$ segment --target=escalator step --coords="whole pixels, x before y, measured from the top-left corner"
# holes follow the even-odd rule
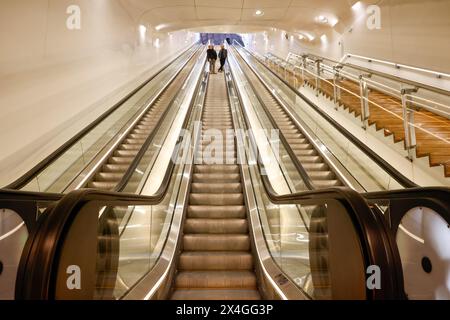
[[[187,251],[247,251],[251,249],[250,244],[250,239],[248,234],[185,234],[183,237],[183,249]]]
[[[195,271],[191,272],[185,271],[178,274],[175,284],[176,288],[213,288],[222,289],[226,288],[233,289],[256,289],[256,277],[253,272],[245,271]]]
[[[253,270],[253,257],[250,252],[216,251],[185,251],[180,255],[179,264],[179,270],[216,270],[220,271],[229,270]]]
[[[196,219],[188,218],[185,222],[184,230],[185,234],[248,234],[248,228],[247,219]]]

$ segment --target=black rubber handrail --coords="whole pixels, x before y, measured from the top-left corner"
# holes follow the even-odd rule
[[[124,97],[86,127],[62,145],[22,176],[13,182],[4,187],[4,189],[21,189],[48,166],[68,150],[73,145],[79,140],[81,139],[89,132],[115,111],[140,90],[170,66],[174,62],[181,56],[178,56],[165,65],[157,72]],[[195,42],[181,54],[183,54],[192,49],[196,44]]]
[[[81,189],[73,191],[64,196],[39,222],[39,228],[34,229],[24,249],[19,268],[16,285],[16,299],[54,299],[54,289],[51,284],[55,281],[54,271],[57,267],[56,263],[65,237],[74,219],[86,203],[93,201],[105,203],[108,207],[115,206],[131,206],[135,205],[148,206],[160,204],[167,194],[176,164],[174,161],[170,161],[161,184],[155,194],[151,196],[146,196],[116,192],[101,191],[93,189]],[[186,129],[194,107],[194,97],[191,102],[181,129]],[[139,161],[144,155],[146,150],[142,149],[142,153],[139,158],[135,159],[133,165],[137,166]],[[180,149],[175,147],[171,159],[176,159]],[[197,84],[196,91],[202,82],[200,78]],[[176,143],[181,142],[181,135]]]
[[[256,61],[269,71],[281,81],[312,108],[315,111],[320,115],[336,129],[356,146],[366,155],[399,183],[402,187],[409,188],[414,188],[419,187],[418,185],[406,177],[402,174],[379,155],[366,145],[363,143],[334,119],[321,109],[305,96],[297,90],[290,84],[258,59],[251,52],[244,48],[248,53],[254,57]],[[246,59],[242,59],[247,63]]]
[[[38,204],[41,204],[39,208],[42,208],[44,204],[49,205],[54,202],[58,201],[64,196],[61,194],[43,193],[19,191],[15,190],[0,190],[0,208],[13,210],[17,214],[19,215],[25,224],[29,232],[33,230],[37,223],[38,216]]]
[[[44,202],[51,201],[56,201],[60,200],[63,196],[62,194],[54,193],[45,193],[35,192],[23,191],[3,189],[0,189],[0,200],[4,200],[25,201],[31,201],[31,200]]]
[[[393,232],[396,233],[402,219],[409,210],[420,207],[426,207],[432,209],[442,217],[450,227],[450,188],[446,187],[425,187],[423,188],[415,188],[404,190],[373,192],[364,194],[364,197],[370,202],[377,204],[383,205],[382,201],[387,201],[389,206],[389,210],[387,214],[390,225]]]
[[[403,277],[399,254],[385,220],[378,211],[371,210],[366,201],[361,195],[352,189],[339,187],[280,195],[276,193],[267,175],[260,174],[263,186],[268,198],[272,203],[280,205],[299,204],[306,201],[310,204],[315,201],[337,200],[345,207],[356,229],[363,248],[362,250],[365,257],[365,262],[367,266],[378,265],[385,274],[391,275],[391,277],[384,277],[383,290],[377,291],[367,291],[368,297],[372,299],[405,299]],[[253,133],[249,130],[249,136],[254,151],[257,152],[256,143]],[[245,111],[241,110],[245,121],[246,129],[250,128],[250,121]],[[241,106],[243,106],[243,101],[239,91],[235,85],[235,90]],[[257,161],[259,172],[263,172],[260,161]],[[237,83],[233,72],[231,72],[234,82]]]

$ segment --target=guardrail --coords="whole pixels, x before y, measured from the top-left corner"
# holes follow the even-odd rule
[[[317,97],[321,89],[321,83],[327,84],[333,88],[331,96],[335,104],[336,111],[338,109],[342,92],[346,93],[357,98],[361,101],[361,119],[363,123],[363,128],[367,130],[370,113],[370,106],[377,108],[403,123],[405,145],[410,161],[414,158],[413,154],[416,146],[416,132],[420,131],[448,144],[448,140],[415,122],[415,114],[419,111],[425,110],[450,120],[450,106],[417,95],[418,90],[425,90],[450,98],[450,92],[372,70],[320,57],[309,55],[300,55],[290,52],[287,59],[285,60],[271,53],[266,54],[262,59],[274,65],[279,73],[284,73],[285,81],[288,77],[288,72],[292,73],[294,80],[294,86],[298,87],[298,77],[300,77],[303,86],[310,81],[315,88]],[[391,102],[399,104],[403,113],[398,114],[374,101],[369,95],[372,90],[382,93],[394,98]],[[359,86],[359,92],[350,90],[342,85],[343,80],[348,80]],[[373,75],[389,81],[394,81],[398,86],[390,86],[373,79]],[[356,71],[357,73],[351,72],[345,69]],[[327,64],[325,61],[333,64]]]

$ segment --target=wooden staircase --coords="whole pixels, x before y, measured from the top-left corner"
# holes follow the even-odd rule
[[[416,127],[415,131],[417,144],[415,149],[417,158],[429,157],[429,163],[430,167],[435,167],[440,166],[444,168],[445,177],[450,177],[450,120],[446,118],[425,110],[417,109],[415,113],[415,123]],[[383,130],[385,136],[392,136],[395,143],[404,142],[405,136],[402,117],[402,104],[400,100],[374,89],[370,88],[369,99],[369,109],[370,113],[368,121],[369,125],[375,125],[376,131]],[[343,80],[337,82],[341,89],[341,96],[338,102],[343,108],[356,117],[361,117],[361,102],[359,97],[360,91],[359,84],[348,80]],[[287,70],[287,76],[286,80],[292,85],[305,83],[312,88],[316,89],[316,84],[315,79],[304,79],[298,74],[294,75],[292,71]],[[319,91],[329,99],[333,99],[333,85],[324,81],[320,81],[319,87]],[[280,76],[284,77],[284,70],[281,71],[271,63],[261,60],[259,60]]]

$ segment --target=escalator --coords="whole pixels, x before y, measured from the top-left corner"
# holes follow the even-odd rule
[[[184,84],[196,61],[196,58],[191,58],[189,62],[175,78],[170,86],[165,89],[165,90],[152,105],[149,110],[138,119],[136,123],[115,149],[104,162],[99,169],[87,183],[86,187],[102,190],[114,190],[117,186],[129,168],[131,164],[151,134],[164,117],[172,103]]]
[[[395,240],[397,230],[404,230],[401,219],[412,211],[421,213],[421,207],[430,208],[449,220],[448,190],[423,189],[361,195],[345,187],[337,175],[323,179],[300,163],[301,150],[312,150],[330,173],[332,166],[309,146],[314,144],[307,135],[301,137],[298,131],[290,131],[295,121],[289,118],[281,104],[272,111],[283,111],[278,122],[273,118],[268,125],[285,127],[281,148],[287,154],[274,164],[259,160],[258,140],[262,139],[250,131],[252,123],[245,105],[249,100],[242,95],[228,68],[225,74],[200,76],[192,95],[180,133],[160,186],[152,196],[91,190],[76,190],[65,195],[50,195],[41,199],[42,205],[31,209],[39,212],[39,220],[27,242],[20,261],[15,293],[16,299],[172,299],[176,300],[205,299],[325,299],[405,299],[401,264],[411,262],[409,255],[402,255],[401,263]],[[155,152],[146,143],[136,154],[120,184],[124,190],[136,190],[135,183],[141,185],[148,176],[141,173],[154,163]],[[367,271],[370,266],[378,266],[381,271],[381,288],[366,287]],[[290,149],[287,138],[302,139],[303,148]],[[295,187],[288,193],[280,193],[278,184],[291,185],[291,179]],[[69,282],[76,270],[83,270],[79,284]],[[270,176],[273,170],[281,172],[282,180],[273,183]],[[326,183],[339,180],[338,188],[326,188]],[[418,294],[407,286],[407,294],[413,297]],[[266,103],[282,103],[276,99],[268,99]],[[26,201],[37,196],[30,194],[22,199]],[[257,94],[256,99],[264,106],[264,100]],[[169,127],[169,117],[162,126]],[[248,132],[243,137],[239,131]],[[9,200],[15,195],[8,193]],[[409,287],[412,282],[406,277]]]
[[[187,216],[184,224],[183,249],[179,257],[178,270],[175,278],[174,291],[170,299],[183,300],[240,300],[261,299],[258,292],[247,217],[239,165],[237,163],[233,123],[223,74],[210,76],[202,118],[202,133],[190,188]],[[220,135],[222,139],[217,139]]]
[[[306,171],[312,182],[317,189],[336,187],[344,185],[317,150],[309,139],[294,122],[291,117],[281,105],[280,103],[260,81],[256,75],[235,50],[235,57],[236,57],[248,78],[249,83],[253,85],[255,91],[260,98],[263,106],[283,135],[287,143],[293,151],[296,157]]]
[[[249,123],[233,80],[228,72],[225,77],[212,74],[207,87],[207,74],[194,94],[183,127],[190,134],[180,136],[178,147],[173,150],[172,161],[168,163],[162,184],[153,196],[146,196],[90,190],[77,190],[66,195],[43,215],[38,227],[28,241],[22,256],[16,287],[16,299],[315,299],[402,299],[401,277],[397,274],[396,259],[386,239],[389,235],[382,222],[370,209],[362,197],[349,189],[332,189],[283,195],[277,194],[265,172],[264,164],[251,159],[251,153],[257,153],[252,133],[247,137],[234,135],[234,130],[249,130]],[[382,278],[381,289],[367,288],[365,271],[371,265],[377,265],[391,276]],[[78,269],[83,271],[79,283],[71,282]],[[292,241],[293,230],[301,241]],[[309,239],[314,243],[313,248],[308,245]],[[310,216],[306,223],[304,215]]]

